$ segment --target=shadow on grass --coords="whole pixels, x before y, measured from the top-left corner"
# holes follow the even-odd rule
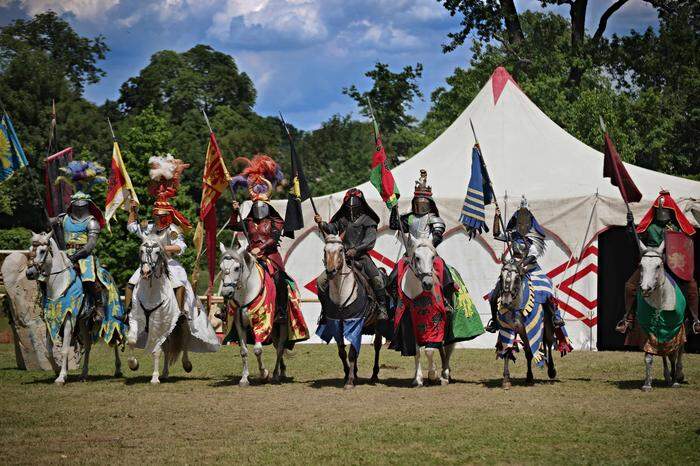
[[[237,386],[241,380],[241,376],[231,376],[225,379],[214,381],[208,385],[215,388]],[[262,382],[258,377],[249,377],[250,386],[275,385],[282,385],[287,384],[294,383],[294,377],[283,377],[280,383],[273,383],[272,381],[266,382]]]
[[[160,384],[168,384],[181,382],[188,381],[207,381],[212,379],[205,377],[197,377],[175,376],[170,376],[164,379],[161,375],[160,380]],[[149,375],[144,375],[142,376],[131,377],[125,379],[125,385],[150,384],[151,376]]]
[[[538,385],[551,385],[561,383],[561,381],[557,379],[540,379],[536,378],[531,384],[528,384],[525,377],[511,378],[511,387],[532,387]],[[497,378],[493,379],[485,379],[480,382],[484,387],[492,389],[501,389],[503,380],[502,378]]]
[[[113,375],[108,375],[104,374],[100,375],[88,375],[85,380],[82,380],[79,374],[69,374],[68,378],[66,383],[84,383],[104,381],[111,380],[121,380],[125,379],[124,375],[116,377]],[[57,376],[55,375],[51,375],[46,378],[38,379],[21,383],[24,385],[49,384],[53,384]]]
[[[621,390],[640,390],[644,382],[643,376],[638,379],[630,380],[607,381],[607,383],[616,387]],[[652,388],[672,388],[667,385],[664,379],[652,379]]]
[[[415,388],[412,386],[413,378],[409,377],[405,378],[398,378],[394,377],[382,378],[381,375],[377,383],[371,382],[370,378],[365,378],[361,377],[356,381],[356,386],[383,386],[395,388]],[[341,377],[318,379],[308,383],[309,387],[317,389],[328,388],[344,388],[344,379]],[[442,386],[438,381],[431,381],[424,377],[424,387]],[[459,379],[450,379],[450,385],[456,384],[479,383]]]

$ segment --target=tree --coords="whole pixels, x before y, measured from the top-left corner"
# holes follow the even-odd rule
[[[364,74],[374,82],[371,90],[361,93],[354,84],[349,88],[343,88],[342,92],[356,101],[363,115],[369,117],[370,113],[367,98],[371,99],[379,125],[383,134],[393,134],[401,127],[410,125],[417,120],[407,112],[412,108],[412,103],[415,98],[422,98],[423,96],[416,81],[422,77],[423,66],[419,63],[414,66],[405,66],[401,72],[397,73],[392,72],[387,64],[377,62],[374,68]]]
[[[460,14],[462,18],[459,31],[448,34],[449,43],[443,45],[443,52],[449,52],[464,44],[471,33],[475,32],[482,41],[487,42],[494,40],[498,41],[506,53],[517,59],[518,66],[526,67],[535,56],[528,48],[523,46],[524,38],[520,20],[521,16],[517,11],[514,0],[440,0],[452,16]],[[540,0],[542,8],[552,5],[569,5],[569,70],[566,83],[571,87],[578,87],[586,71],[599,63],[600,54],[606,44],[603,38],[610,18],[630,0],[614,0],[600,17],[595,31],[592,36],[587,36],[585,27],[588,10],[588,0]],[[647,0],[660,10],[671,8],[675,2],[664,0]]]
[[[19,19],[2,28],[0,32],[0,56],[3,62],[11,61],[19,55],[34,51],[45,55],[55,68],[58,77],[65,77],[71,83],[73,90],[81,94],[85,84],[93,84],[98,82],[106,73],[97,66],[97,61],[105,59],[105,55],[109,50],[102,35],[91,39],[79,36],[66,21],[52,11],[37,15],[29,21]]]
[[[242,111],[250,111],[255,102],[256,93],[251,80],[245,72],[240,73],[233,58],[204,45],[198,45],[183,53],[166,50],[158,52],[153,55],[149,64],[135,77],[129,79],[121,86],[119,102],[124,112],[132,114],[151,106],[157,111],[168,113],[173,121],[179,123],[191,109],[199,112],[203,109],[210,114],[219,106],[226,106]]]

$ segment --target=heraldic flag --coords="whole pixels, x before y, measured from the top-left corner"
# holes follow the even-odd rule
[[[13,127],[12,123],[7,113],[4,113],[0,122],[0,182],[7,180],[18,170],[28,165],[27,159]]]
[[[387,166],[387,159],[385,151],[377,125],[375,120],[375,136],[376,148],[372,158],[372,162],[370,176],[370,182],[378,191],[383,200],[386,204],[387,208],[391,209],[397,205],[400,194],[392,173]]]
[[[619,188],[623,200],[627,203],[641,201],[642,195],[636,186],[626,169],[612,141],[607,132],[604,132],[604,161],[603,174],[604,178],[610,178],[613,185]]]
[[[139,202],[123,160],[121,154],[117,141],[115,140],[113,146],[113,151],[110,174],[108,184],[108,189],[106,198],[105,215],[108,231],[110,228],[109,223],[111,218],[116,214],[117,209],[121,207],[124,210],[129,210],[131,201]]]
[[[197,225],[195,236],[198,257],[201,253],[202,247],[202,228],[204,228],[208,260],[209,288],[213,285],[216,269],[216,245],[217,221],[215,205],[222,193],[227,188],[230,177],[214,134],[211,131],[205,161],[200,209],[200,220]]]
[[[285,216],[284,231],[284,235],[294,239],[294,232],[304,227],[301,203],[310,198],[310,190],[303,171],[303,167],[300,159],[296,151],[293,143],[290,138],[291,158],[291,168],[292,176]]]
[[[485,214],[485,206],[491,203],[493,199],[490,183],[490,179],[479,147],[476,143],[472,150],[471,174],[461,214],[459,220],[464,226],[470,238],[489,231],[486,221]]]

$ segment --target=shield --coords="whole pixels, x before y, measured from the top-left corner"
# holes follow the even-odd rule
[[[693,278],[694,270],[694,245],[692,239],[682,232],[665,231],[665,244],[666,264],[672,273],[682,280],[689,281]]]

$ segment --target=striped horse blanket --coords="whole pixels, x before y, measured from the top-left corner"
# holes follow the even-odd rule
[[[554,295],[553,285],[548,276],[537,266],[524,277],[525,282],[522,291],[519,308],[523,314],[525,327],[533,360],[539,368],[544,366],[545,349],[543,344],[544,340],[545,305]],[[517,334],[514,328],[513,312],[501,306],[499,296],[498,303],[498,320],[501,328],[499,332],[496,346],[498,358],[509,357],[515,361],[514,353],[519,351],[518,346]],[[573,350],[564,326],[554,332],[557,343],[557,348],[563,355]]]

